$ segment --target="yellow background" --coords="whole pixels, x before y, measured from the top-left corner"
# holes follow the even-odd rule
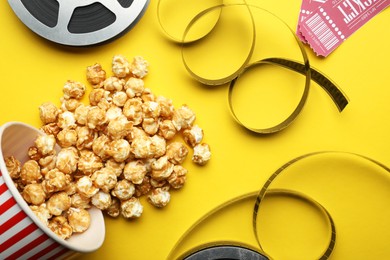
[[[20,121],[40,127],[38,108],[41,103],[49,101],[59,104],[63,84],[69,79],[85,82],[85,68],[99,61],[109,73],[112,56],[121,53],[129,58],[139,54],[150,62],[149,74],[145,80],[146,84],[154,93],[171,98],[176,106],[187,103],[197,114],[196,123],[204,129],[206,142],[210,144],[212,151],[212,160],[204,167],[195,166],[188,157],[184,165],[189,171],[187,182],[182,190],[173,192],[170,203],[165,209],[155,209],[143,199],[144,213],[140,219],[127,221],[122,218],[114,219],[106,217],[106,239],[104,245],[96,252],[83,256],[78,259],[165,259],[176,242],[185,231],[202,216],[218,205],[234,197],[259,189],[267,178],[285,162],[300,155],[321,150],[333,150],[354,152],[368,156],[390,166],[390,122],[390,80],[389,73],[390,49],[390,10],[386,10],[366,24],[349,38],[327,58],[316,57],[309,47],[305,47],[312,65],[322,71],[340,86],[351,100],[344,112],[339,113],[326,93],[313,82],[306,105],[296,121],[284,131],[268,136],[261,136],[249,133],[239,126],[230,115],[227,101],[228,85],[214,88],[205,87],[191,79],[185,70],[181,58],[180,48],[167,39],[157,22],[157,2],[152,0],[144,16],[134,28],[122,37],[104,45],[84,48],[73,48],[63,47],[40,38],[23,25],[14,14],[6,1],[1,1],[0,8],[1,55],[0,60],[1,80],[0,87],[0,124],[10,121]],[[390,259],[390,251],[388,239],[390,233],[390,180],[386,172],[371,164],[352,156],[341,155],[333,158],[325,156],[293,169],[297,174],[285,178],[281,185],[286,188],[303,186],[302,190],[319,194],[307,194],[326,206],[335,219],[339,238],[332,259]],[[308,218],[305,222],[317,224],[302,231],[289,228],[289,220],[301,214],[302,219],[309,215],[293,209],[309,210],[297,204],[288,214],[291,204],[276,201],[265,216],[269,216],[264,233],[264,249],[276,259],[311,259],[320,253],[326,242],[327,227],[324,223],[324,218]],[[190,240],[189,248],[197,246],[201,242],[217,240],[232,240],[255,245],[250,225],[253,203],[245,202],[217,215],[210,225],[204,228],[199,239]],[[258,5],[278,15],[292,28],[296,27],[301,1],[253,1]],[[291,247],[285,237],[302,241],[300,246]],[[318,240],[319,250],[306,239],[312,236]],[[274,215],[282,208],[287,208],[280,219]],[[318,174],[318,176],[307,177],[304,173]],[[334,167],[326,168],[334,162]],[[278,26],[273,32],[278,33]]]

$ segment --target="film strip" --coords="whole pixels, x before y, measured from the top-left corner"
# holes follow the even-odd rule
[[[84,46],[100,44],[116,38],[122,35],[132,28],[141,18],[148,6],[149,0],[82,0],[84,1],[70,0],[63,1],[55,0],[8,0],[9,4],[15,13],[25,25],[37,34],[48,40],[64,45],[73,46]]]
[[[329,230],[327,241],[327,245],[316,259],[329,259],[335,248],[336,242],[336,225],[331,215],[325,207],[317,201],[303,193],[292,190],[271,188],[271,184],[291,167],[299,162],[304,162],[311,158],[330,155],[335,156],[348,156],[378,168],[383,171],[388,175],[390,172],[390,168],[379,162],[366,156],[355,153],[338,151],[321,151],[307,154],[297,157],[289,161],[277,169],[265,182],[260,191],[250,192],[229,200],[216,207],[207,213],[198,220],[181,236],[168,255],[167,259],[184,259],[188,260],[201,259],[207,259],[212,260],[221,259],[225,259],[227,255],[232,256],[226,258],[239,260],[246,259],[273,259],[271,255],[267,253],[267,249],[263,247],[261,238],[265,238],[259,232],[258,225],[261,218],[261,208],[264,201],[267,200],[267,196],[280,196],[298,199],[320,212]],[[181,246],[201,224],[205,222],[214,215],[232,205],[242,203],[249,199],[256,201],[253,208],[252,223],[252,231],[257,243],[256,247],[243,243],[231,241],[215,241],[195,246],[183,253],[179,250]],[[244,258],[249,255],[251,258]]]
[[[173,41],[181,45],[182,57],[183,63],[188,73],[196,80],[206,85],[213,86],[230,84],[228,97],[229,107],[232,115],[236,122],[246,129],[259,134],[268,134],[277,132],[283,130],[293,122],[303,109],[309,94],[311,79],[319,84],[326,92],[330,96],[340,112],[346,107],[349,101],[346,96],[339,87],[320,71],[310,66],[308,57],[303,45],[288,25],[276,15],[260,7],[245,3],[230,4],[218,3],[213,6],[207,6],[201,9],[190,18],[180,33],[173,34],[165,25],[166,19],[162,13],[164,1],[166,2],[169,0],[160,0],[158,3],[157,14],[160,25],[165,34]],[[237,114],[232,101],[234,94],[234,90],[238,87],[240,79],[247,72],[255,67],[266,64],[281,67],[294,72],[301,74],[305,77],[304,85],[301,97],[296,106],[289,115],[286,116],[284,120],[270,127],[252,127],[242,121]],[[250,30],[252,34],[252,41],[248,48],[247,55],[236,69],[216,78],[212,78],[200,75],[191,66],[191,61],[186,54],[186,47],[196,45],[198,41],[208,37],[212,37],[212,32],[219,22],[221,14],[230,8],[236,8],[245,9],[251,26]],[[259,11],[266,13],[281,23],[286,27],[293,38],[300,52],[300,59],[303,61],[296,61],[288,58],[270,57],[252,62],[253,55],[256,50],[256,27],[257,25],[254,18],[254,13]],[[207,30],[198,36],[194,38],[192,31],[203,18],[216,13],[217,17],[211,20]]]

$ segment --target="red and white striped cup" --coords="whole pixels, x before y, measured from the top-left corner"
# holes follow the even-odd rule
[[[66,241],[60,238],[40,221],[31,210],[15,186],[8,172],[4,161],[7,157],[12,155],[23,163],[28,160],[27,152],[29,147],[33,145],[36,138],[41,132],[34,128],[23,123],[15,122],[9,122],[0,127],[0,259],[69,259],[80,253],[88,253],[97,250],[103,243],[105,235],[105,229],[103,215],[101,211],[95,208],[88,209],[91,216],[91,224],[88,230],[83,233],[74,235]]]

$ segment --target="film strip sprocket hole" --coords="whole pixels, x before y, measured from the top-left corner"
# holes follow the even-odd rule
[[[184,12],[190,16],[185,18],[181,17],[175,17],[183,20],[170,21],[169,18],[176,18],[168,11],[166,7],[176,0],[159,0],[157,14],[161,28],[168,37],[181,45],[183,64],[190,75],[201,83],[212,86],[230,84],[228,101],[230,110],[236,122],[250,131],[262,134],[267,134],[281,131],[291,124],[300,113],[308,97],[311,79],[318,83],[332,98],[340,112],[348,105],[348,99],[338,86],[322,73],[310,66],[305,49],[295,34],[285,22],[275,15],[260,7],[244,3],[232,4],[217,3],[213,6],[207,5],[202,5],[192,8],[190,12]],[[301,96],[293,108],[289,111],[287,116],[270,126],[262,126],[258,127],[250,125],[242,119],[236,110],[233,100],[235,95],[233,90],[238,88],[240,77],[245,74],[254,67],[263,64],[270,64],[277,67],[282,67],[294,72],[301,74],[306,78],[299,85],[304,85]],[[198,52],[191,56],[191,50],[197,48],[217,35],[220,28],[225,29],[223,24],[226,14],[230,14],[229,9],[237,11],[238,16],[242,15],[246,9],[246,15],[244,19],[249,20],[241,31],[251,31],[253,37],[242,37],[244,42],[251,38],[250,42],[242,43],[247,54],[240,57],[241,63],[235,63],[232,70],[231,54],[223,55],[212,59],[214,52],[220,52],[224,45],[229,45],[231,41],[227,40],[214,44],[202,55]],[[266,26],[257,22],[256,17],[266,15],[271,17],[270,23],[280,23],[288,32],[289,37],[293,39],[293,45],[286,45],[284,49],[297,53],[294,59],[287,57],[283,59],[279,56],[258,58],[257,54],[265,49],[273,46],[265,46],[261,40],[263,35],[257,35],[258,28]],[[270,112],[266,108],[262,109],[261,105],[255,105],[259,114],[262,110]],[[239,52],[238,48],[232,48],[230,54]],[[279,109],[279,103],[275,102],[275,112]],[[211,71],[216,71],[215,75],[207,74]],[[190,5],[193,1],[186,0]],[[221,65],[212,62],[219,61]],[[180,24],[180,26],[175,26],[171,24]],[[275,73],[276,78],[281,75]],[[195,14],[194,10],[200,11]],[[198,29],[203,27],[203,31]],[[225,26],[230,28],[229,24]]]
[[[350,152],[334,151],[321,151],[307,154],[297,157],[280,166],[265,182],[258,192],[250,192],[228,200],[209,211],[195,222],[181,236],[171,250],[167,259],[202,259],[197,257],[207,255],[209,260],[220,259],[216,256],[224,255],[227,249],[223,246],[234,247],[235,252],[250,250],[257,252],[255,259],[329,259],[333,253],[339,259],[387,259],[390,254],[386,238],[390,228],[388,220],[390,213],[386,206],[389,201],[390,168],[383,164],[366,156]],[[304,251],[312,250],[313,242],[308,249],[308,244],[304,244],[292,254],[291,247],[280,247],[279,239],[285,236],[292,239],[301,232],[295,233],[288,237],[287,233],[294,229],[283,229],[285,225],[281,227],[283,231],[271,239],[272,243],[276,243],[276,247],[269,248],[269,243],[266,243],[273,231],[264,232],[262,226],[271,222],[262,219],[272,217],[273,224],[272,228],[279,229],[278,223],[282,218],[288,223],[294,224],[292,213],[286,208],[275,211],[274,197],[287,201],[283,204],[292,208],[290,199],[299,201],[318,213],[319,220],[326,224],[328,232],[322,233],[323,241],[327,241],[325,246],[316,247],[315,256]],[[239,234],[252,231],[256,242],[246,236],[242,236],[232,233],[238,240],[231,240],[231,234],[225,230],[240,230]],[[245,225],[241,225],[237,222],[243,221],[240,210],[250,210]],[[218,223],[218,218],[225,227],[221,233],[216,233],[219,229],[212,228]],[[202,244],[201,235],[212,234],[203,239],[207,242]],[[355,180],[355,185],[347,185],[351,178]],[[236,207],[250,203],[252,207]],[[230,215],[222,213],[230,208]],[[275,214],[283,213],[279,218],[275,218]],[[222,238],[214,240],[206,240],[210,238]],[[317,186],[309,185],[317,182]],[[229,221],[223,221],[224,216]],[[232,258],[241,260],[246,258]]]
[[[86,46],[104,43],[122,35],[132,28],[139,20],[144,13],[149,3],[149,0],[85,0],[81,1],[77,0],[7,0],[15,13],[26,26],[39,35],[49,40],[63,45],[74,46]]]

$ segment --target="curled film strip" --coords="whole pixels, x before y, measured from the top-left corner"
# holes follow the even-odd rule
[[[301,112],[308,97],[311,79],[319,84],[333,100],[340,112],[345,108],[348,103],[348,99],[338,86],[322,73],[315,68],[311,67],[304,47],[295,34],[285,22],[275,15],[264,9],[257,6],[244,3],[228,4],[221,3],[221,1],[213,1],[214,5],[211,4],[200,6],[192,12],[191,17],[186,19],[182,24],[182,29],[173,34],[168,27],[169,19],[161,12],[165,11],[164,6],[170,0],[159,0],[157,10],[158,20],[163,31],[171,40],[182,45],[182,57],[183,63],[187,71],[193,78],[206,85],[214,86],[230,83],[228,98],[229,108],[235,121],[245,128],[253,132],[264,134],[274,133],[283,130],[292,123]],[[236,111],[233,99],[236,88],[237,89],[242,76],[247,74],[251,70],[261,65],[270,65],[284,68],[290,71],[297,72],[305,77],[303,90],[300,98],[290,114],[279,122],[269,127],[253,127],[242,121]],[[251,41],[246,47],[246,55],[238,65],[233,69],[214,78],[202,75],[196,71],[192,66],[193,60],[198,59],[198,55],[188,59],[186,49],[192,47],[207,38],[213,37],[213,31],[217,28],[223,14],[227,13],[228,9],[234,9],[234,11],[246,12],[246,19],[250,20],[246,25],[252,28],[248,29],[251,35]],[[257,49],[256,42],[257,35],[256,28],[259,27],[254,17],[257,12],[266,13],[282,24],[287,28],[289,32],[293,37],[300,54],[301,61],[296,61],[288,58],[270,57],[251,62]],[[196,27],[203,22],[204,17],[208,18],[208,26],[200,33],[194,33]],[[206,70],[211,69],[204,65],[200,66],[204,66]]]
[[[365,169],[364,163],[382,171],[387,175],[390,173],[390,168],[379,162],[366,156],[350,152],[334,151],[321,151],[307,154],[297,157],[289,161],[277,169],[265,182],[260,191],[250,192],[229,200],[219,205],[204,215],[193,224],[187,230],[179,239],[173,247],[168,255],[167,259],[184,259],[188,260],[205,259],[211,260],[222,259],[235,259],[239,260],[246,259],[273,259],[272,257],[262,245],[262,238],[264,237],[259,230],[259,223],[262,217],[261,209],[263,204],[268,198],[268,196],[281,196],[300,200],[304,203],[318,211],[326,222],[328,229],[327,244],[323,251],[316,259],[329,259],[336,246],[336,225],[332,216],[324,206],[312,198],[301,192],[293,190],[270,188],[276,178],[298,163],[307,163],[309,159],[320,158],[322,156],[334,156],[342,158],[344,164],[349,164],[347,159],[341,156],[347,156],[359,162],[357,167]],[[256,240],[256,246],[250,245],[242,242],[223,240],[224,241],[213,241],[194,246],[191,249],[181,250],[182,245],[190,238],[199,227],[218,213],[235,204],[240,204],[249,201],[254,203],[252,215],[252,232]],[[317,167],[309,163],[311,167]],[[252,258],[244,258],[249,255]],[[230,254],[231,257],[225,257]],[[328,192],[333,193],[329,189]],[[242,251],[242,255],[238,254]],[[329,160],[335,159],[333,157]]]
[[[149,0],[85,0],[81,1],[75,0],[8,0],[9,4],[15,13],[24,24],[33,31],[44,38],[57,43],[70,46],[85,46],[103,43],[122,35],[133,27],[140,19],[148,6]]]

